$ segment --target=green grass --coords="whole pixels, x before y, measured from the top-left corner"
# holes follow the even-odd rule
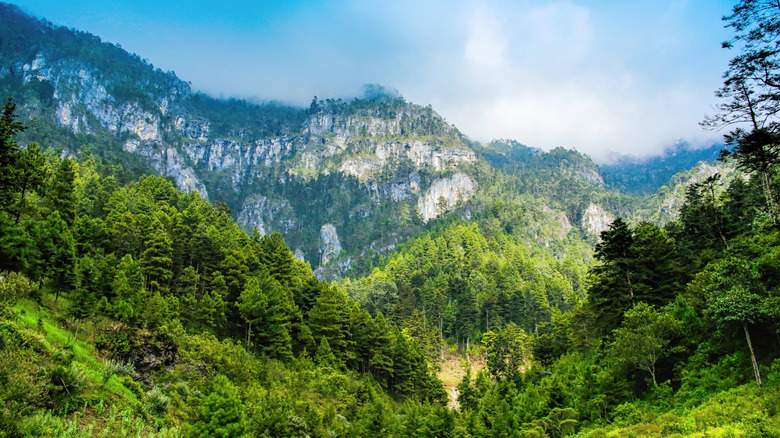
[[[66,298],[60,297],[55,304],[51,297],[47,297],[49,307],[44,307],[30,299],[23,299],[17,302],[13,309],[19,316],[19,320],[26,325],[42,334],[44,338],[54,351],[67,350],[73,354],[73,361],[83,371],[89,382],[89,390],[87,394],[87,404],[93,404],[108,401],[119,406],[135,410],[141,410],[141,403],[135,393],[121,383],[120,379],[113,375],[107,382],[102,381],[105,365],[103,361],[99,358],[94,346],[87,342],[89,335],[88,330],[78,326],[76,333],[60,326],[55,321],[65,321],[65,317],[54,309],[66,308],[69,304]]]
[[[623,413],[631,412],[623,419],[615,419],[614,423],[605,426],[583,430],[578,436],[591,438],[668,437],[780,437],[780,418],[776,415],[780,398],[780,389],[775,384],[760,389],[753,383],[712,394],[699,405],[693,408],[686,408],[681,404],[667,412],[656,412],[651,403],[644,401],[622,404],[616,411]]]

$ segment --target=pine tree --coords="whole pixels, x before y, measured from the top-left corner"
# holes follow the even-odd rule
[[[228,378],[220,374],[213,379],[212,390],[203,402],[197,420],[192,424],[191,433],[192,438],[237,438],[243,436],[245,427],[244,422],[243,407],[239,395],[238,390]]]
[[[36,143],[32,143],[20,154],[16,166],[16,170],[18,179],[17,194],[14,206],[8,206],[9,210],[15,214],[15,223],[19,223],[23,213],[31,207],[29,203],[27,195],[33,192],[41,192],[45,184],[48,177],[48,170],[41,149]]]
[[[70,313],[77,318],[82,318],[96,313],[101,280],[101,272],[93,259],[88,256],[84,256],[78,260],[77,267],[77,273],[79,280],[79,286],[71,295],[71,308]]]
[[[14,199],[19,190],[21,184],[20,177],[21,169],[18,164],[23,151],[13,139],[16,134],[27,129],[23,124],[17,121],[18,115],[15,114],[16,106],[10,97],[4,106],[0,120],[0,209],[7,211],[15,205]]]
[[[677,251],[674,242],[663,229],[651,223],[643,222],[634,229],[634,253],[636,257],[634,263],[636,275],[635,286],[637,300],[643,302],[660,307],[664,306],[674,300],[677,294],[681,292],[683,280],[681,266],[679,265]]]
[[[215,334],[224,332],[227,324],[227,304],[224,299],[227,292],[227,287],[223,276],[218,271],[213,273],[213,277],[209,283],[205,288],[205,291],[198,303],[196,321],[201,328]]]
[[[129,323],[134,322],[140,313],[141,307],[142,292],[144,280],[139,265],[130,254],[126,254],[121,260],[117,268],[111,285],[111,289],[115,295],[110,304],[115,317]]]
[[[60,161],[49,190],[48,199],[51,211],[58,211],[63,220],[71,227],[75,219],[77,206],[75,188],[75,173],[73,160],[67,158]]]
[[[267,275],[261,275],[250,279],[240,297],[238,303],[239,312],[246,322],[249,342],[258,346],[261,351],[270,357],[285,360],[292,358],[292,339],[290,334],[291,318],[295,310],[291,297],[276,280]]]
[[[294,278],[295,268],[294,269],[295,258],[288,248],[279,232],[275,232],[270,235],[263,236],[260,243],[262,250],[262,261],[266,266],[271,276],[279,282],[282,286],[289,287],[296,287],[292,283]]]
[[[153,231],[150,237],[146,240],[145,245],[146,249],[143,253],[140,263],[143,274],[146,278],[147,289],[152,292],[159,291],[167,294],[169,288],[168,286],[173,274],[171,270],[172,264],[172,244],[160,221],[156,219],[153,222]]]
[[[45,258],[48,267],[45,271],[52,280],[52,286],[56,293],[57,299],[61,292],[69,293],[75,289],[77,285],[76,261],[75,244],[73,237],[66,223],[60,216],[59,211],[55,211],[47,217],[45,224],[45,231],[47,247]]]
[[[16,226],[15,221],[9,214],[4,211],[0,211],[0,272],[4,272],[15,271],[19,272],[24,271],[34,280],[38,279],[40,275],[35,275],[30,272],[30,268],[35,269],[41,265],[34,259],[35,247],[33,244],[33,240],[23,227]]]
[[[350,355],[350,341],[346,335],[349,319],[347,296],[333,286],[326,286],[308,316],[309,326],[315,341],[321,342],[323,338],[327,339],[337,359],[344,364]]]
[[[634,305],[636,301],[634,262],[636,255],[634,251],[634,240],[632,231],[626,222],[621,218],[616,218],[607,230],[601,233],[601,241],[596,245],[595,258],[601,263],[590,271],[594,280],[588,292],[588,300],[591,307],[596,313],[596,327],[600,330],[602,335],[608,335],[615,328],[619,326],[623,313]]]
[[[392,356],[393,356],[392,345],[393,337],[388,323],[380,311],[377,315],[372,324],[373,333],[371,345],[371,354],[369,364],[369,370],[375,377],[385,388],[389,387],[394,372]]]

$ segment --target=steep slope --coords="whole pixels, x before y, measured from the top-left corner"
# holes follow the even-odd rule
[[[309,109],[292,108],[273,103],[257,105],[241,101],[219,101],[194,92],[171,72],[165,73],[117,47],[91,35],[58,27],[25,15],[14,6],[3,4],[0,8],[0,35],[2,42],[0,81],[4,94],[16,97],[33,126],[26,139],[51,147],[62,147],[74,155],[84,143],[97,156],[137,161],[135,168],[170,176],[182,190],[196,190],[214,200],[225,202],[246,229],[258,229],[262,234],[278,229],[315,267],[330,250],[319,235],[324,226],[341,234],[360,235],[348,225],[355,219],[370,224],[363,229],[376,229],[378,218],[372,218],[379,205],[405,203],[403,210],[410,218],[417,210],[424,222],[441,215],[439,197],[447,201],[446,209],[472,196],[478,184],[464,173],[451,173],[460,164],[474,162],[475,156],[459,133],[430,108],[414,105],[374,87],[368,90],[371,99],[313,101]],[[394,245],[395,239],[384,242],[357,236],[357,241],[345,240],[344,247],[350,252]]]
[[[508,201],[502,209],[516,216],[546,216],[567,230],[563,233],[539,234],[542,228],[517,230],[543,246],[574,227],[591,241],[617,215],[635,210],[636,199],[606,190],[597,166],[586,156],[560,148],[546,153],[505,141],[482,147],[470,141],[429,106],[416,105],[378,86],[368,86],[364,97],[350,100],[314,98],[309,108],[294,108],[275,102],[255,104],[239,100],[219,100],[195,92],[172,72],[162,72],[140,58],[87,33],[66,29],[26,15],[13,5],[0,4],[0,93],[16,98],[24,119],[31,127],[21,139],[76,156],[94,155],[107,164],[118,163],[125,182],[145,172],[168,176],[181,190],[196,191],[230,210],[243,229],[264,234],[279,230],[298,258],[311,263],[320,278],[369,272],[396,248],[442,216],[455,212],[465,218],[494,204],[496,198]]]

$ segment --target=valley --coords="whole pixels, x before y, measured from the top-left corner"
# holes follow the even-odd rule
[[[780,255],[776,145],[773,127],[734,132],[718,161],[719,144],[702,150],[678,143],[659,156],[602,163],[566,146],[541,150],[508,138],[479,143],[427,105],[409,102],[397,90],[373,84],[354,97],[313,97],[309,106],[213,97],[192,89],[188,82],[99,37],[33,17],[14,5],[0,2],[0,95],[5,103],[0,121],[0,437],[44,436],[289,437],[380,436],[461,437],[775,436],[780,428],[777,340]]]

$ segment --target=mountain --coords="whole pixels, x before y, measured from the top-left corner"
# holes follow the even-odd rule
[[[639,158],[632,156],[620,156],[611,163],[603,164],[599,166],[607,186],[640,195],[653,193],[660,187],[666,184],[674,174],[693,168],[700,162],[713,163],[718,157],[723,145],[717,144],[704,148],[695,148],[685,142],[679,142],[664,151],[661,155],[643,158]]]
[[[23,118],[31,127],[19,140],[36,142],[74,156],[92,155],[107,163],[117,163],[125,181],[146,172],[168,176],[181,190],[196,191],[229,209],[242,228],[264,234],[279,230],[298,258],[311,263],[321,278],[366,272],[378,264],[400,244],[424,229],[431,221],[456,211],[463,216],[482,209],[496,190],[540,198],[542,206],[592,237],[605,228],[606,217],[623,213],[626,203],[607,191],[599,171],[589,158],[563,149],[545,152],[498,142],[483,147],[471,141],[430,107],[414,104],[378,86],[367,86],[365,96],[349,100],[314,98],[309,108],[294,108],[274,101],[258,104],[235,99],[219,100],[194,91],[173,73],[160,71],[139,57],[88,33],[63,28],[25,14],[13,5],[0,5],[0,92],[16,99]]]
[[[314,99],[308,108],[215,99],[192,91],[187,83],[92,35],[57,27],[0,3],[0,90],[17,99],[4,104],[0,125],[0,437],[45,436],[313,436],[463,437],[662,436],[775,436],[780,429],[777,303],[780,292],[780,220],[771,195],[778,163],[768,160],[764,173],[742,174],[727,162],[703,163],[667,178],[653,196],[638,196],[611,187],[604,173],[589,157],[563,147],[544,152],[507,139],[475,144],[428,107],[408,103],[395,92],[370,85],[361,99]]]

